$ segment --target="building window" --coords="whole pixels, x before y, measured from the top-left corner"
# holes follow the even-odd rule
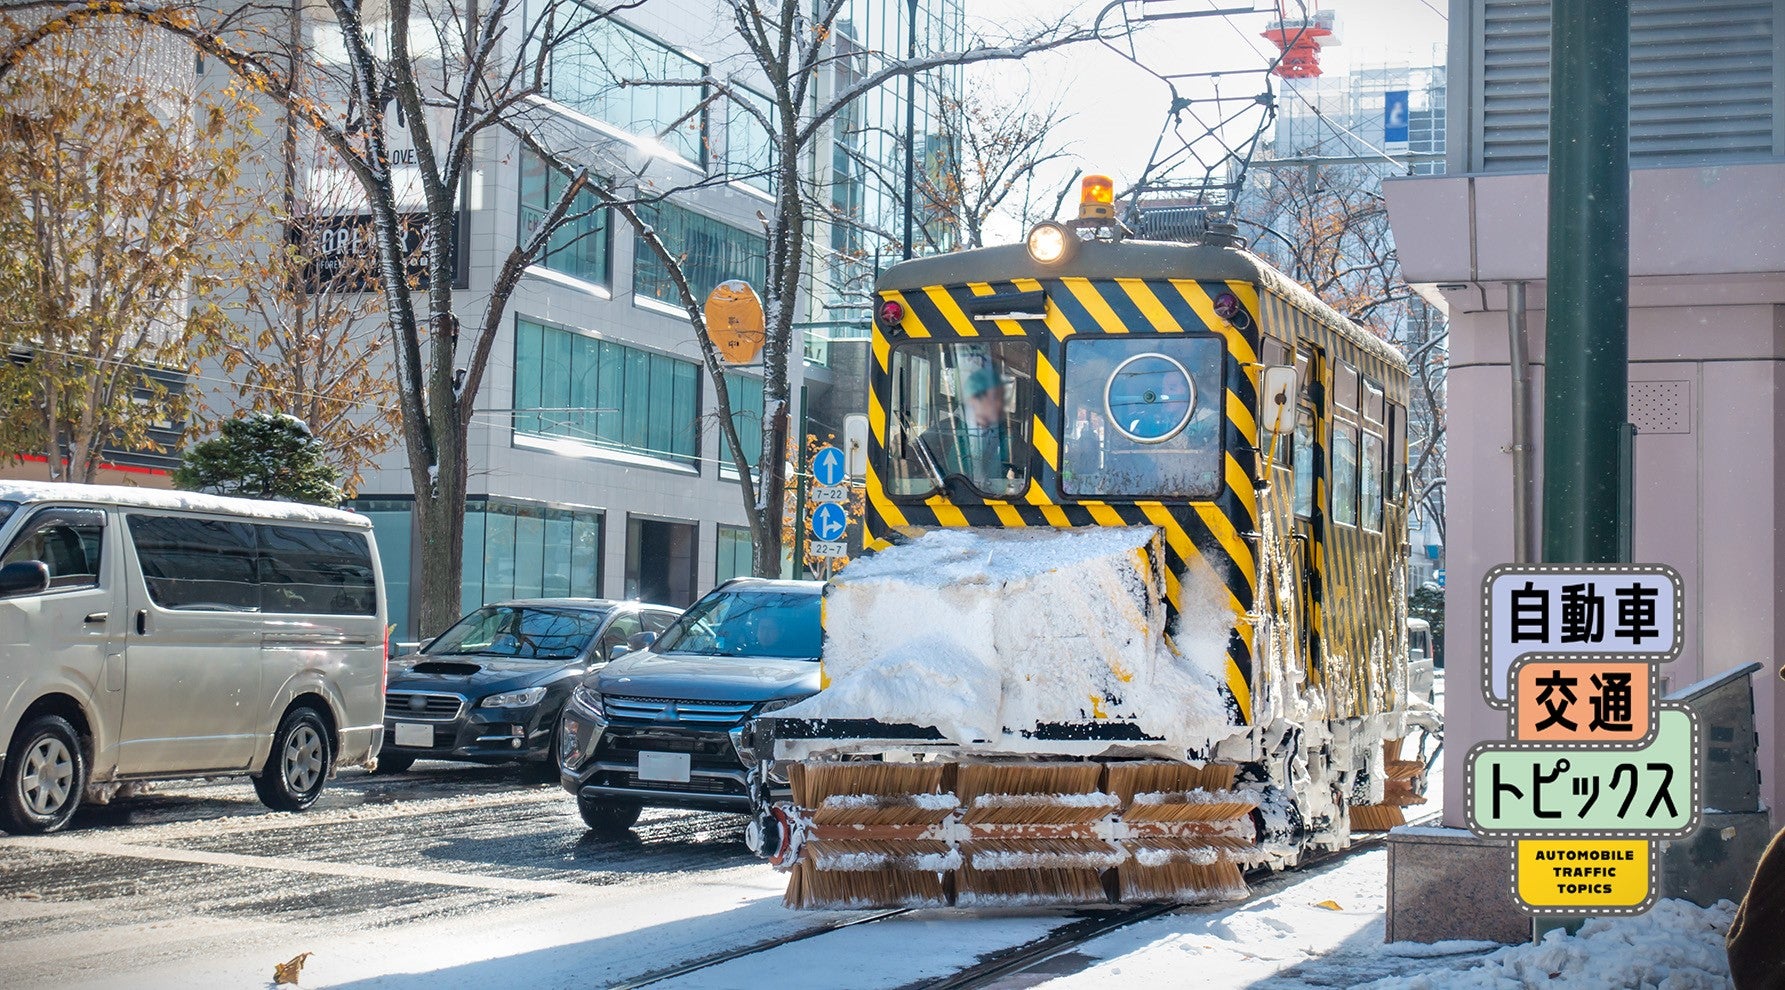
[[[763,380],[759,378],[737,374],[726,374],[726,383],[733,413],[733,419],[743,450],[743,456],[753,471],[760,460],[765,405]],[[722,469],[731,466],[731,450],[721,431],[722,447],[726,459],[721,464]]]
[[[745,527],[718,525],[715,584],[721,584],[735,577],[752,575],[752,545],[749,528]]]
[[[669,251],[681,257],[681,268],[696,298],[703,298],[722,281],[742,278],[760,291],[766,275],[766,238],[668,203],[639,207],[640,217],[655,230]],[[640,235],[635,234],[633,288],[637,296],[680,305],[680,297],[665,265]]]
[[[705,86],[698,83],[707,75],[707,67],[696,59],[609,18],[601,18],[561,42],[551,52],[547,90],[549,98],[633,134],[660,141],[687,160],[705,165]],[[573,10],[570,16],[585,16]]]
[[[537,263],[551,270],[602,286],[611,284],[610,233],[606,223],[607,214],[594,192],[585,190],[576,196],[565,222],[553,231]],[[522,152],[520,178],[519,239],[523,244],[534,235],[564,192],[570,180],[531,152]]]
[[[395,630],[394,639],[407,640],[416,636],[411,624],[412,503],[408,500],[390,499],[358,499],[349,504],[352,510],[366,517],[372,525],[387,595],[388,622]]]
[[[697,364],[518,318],[515,344],[514,427],[517,434],[563,439],[692,466],[698,458],[699,370]]]
[[[467,501],[462,587],[462,608],[467,611],[490,602],[516,598],[600,596],[604,514],[600,510],[558,507],[501,498],[472,498]]]
[[[736,99],[727,99],[725,103],[725,155],[728,174],[735,180],[769,192],[774,190],[774,169],[776,162],[774,142],[769,130],[758,116]],[[772,100],[767,96],[734,84],[733,88],[742,94],[756,110],[768,115],[771,123],[777,121]]]

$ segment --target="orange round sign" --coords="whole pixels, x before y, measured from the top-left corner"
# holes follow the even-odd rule
[[[705,306],[705,317],[708,335],[726,362],[735,365],[750,364],[762,353],[765,337],[765,318],[761,300],[749,284],[741,280],[728,280],[716,287],[708,296]]]

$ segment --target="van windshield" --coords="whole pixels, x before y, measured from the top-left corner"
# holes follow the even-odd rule
[[[422,651],[427,656],[474,654],[522,659],[567,660],[580,655],[600,629],[606,616],[604,610],[560,609],[501,605],[483,607],[465,616]]]

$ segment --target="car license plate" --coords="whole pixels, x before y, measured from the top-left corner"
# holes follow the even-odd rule
[[[393,722],[393,741],[396,746],[419,748],[432,748],[434,744],[434,726],[427,724],[403,722]]]
[[[650,780],[667,782],[688,783],[691,777],[691,755],[684,753],[663,753],[641,752],[639,756],[637,777],[641,780]]]

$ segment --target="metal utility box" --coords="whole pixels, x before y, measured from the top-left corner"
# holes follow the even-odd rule
[[[1751,678],[1763,665],[1752,663],[1667,694],[1668,699],[1685,703],[1696,713],[1700,728],[1701,793],[1704,811],[1699,829],[1686,838],[1662,844],[1660,885],[1662,896],[1680,898],[1707,906],[1722,898],[1740,902],[1772,833],[1769,812],[1761,805],[1757,739]]]

